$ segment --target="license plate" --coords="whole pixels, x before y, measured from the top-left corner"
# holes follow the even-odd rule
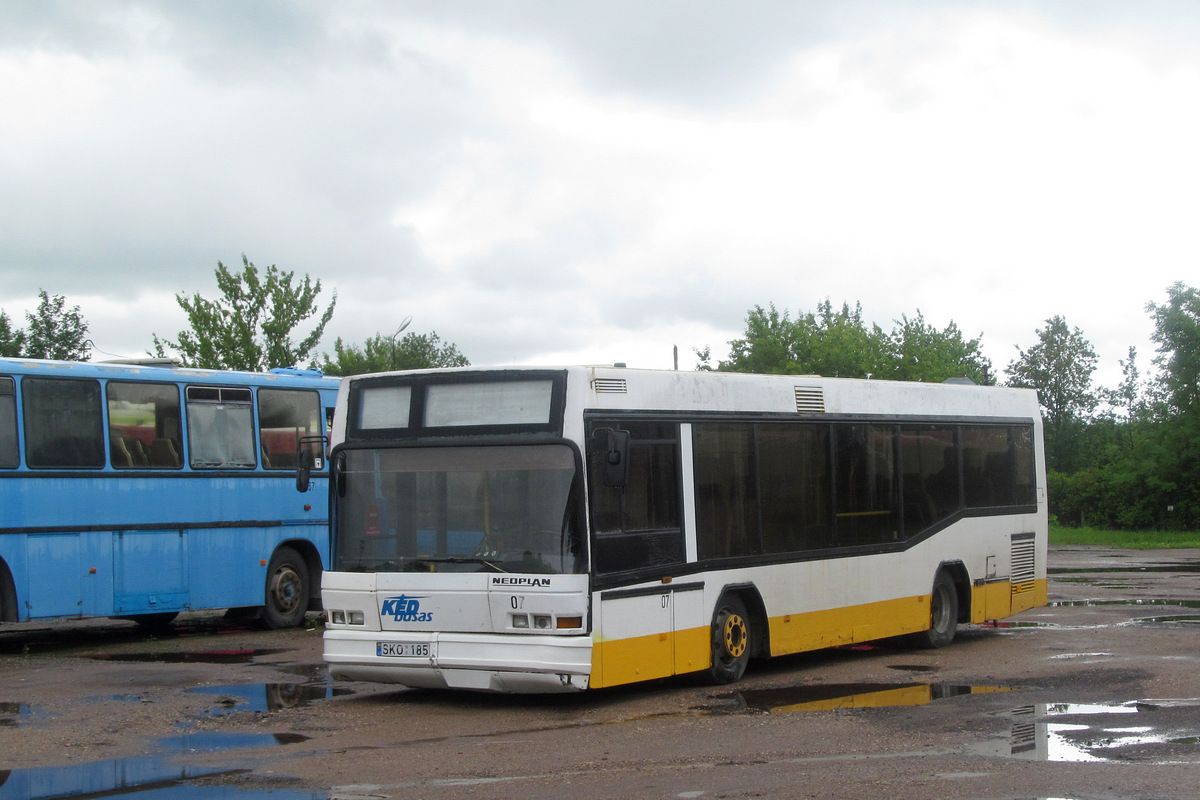
[[[377,642],[377,656],[384,657],[409,657],[428,658],[431,654],[431,643],[419,643]]]

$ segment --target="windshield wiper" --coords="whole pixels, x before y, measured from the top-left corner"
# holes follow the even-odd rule
[[[476,557],[446,556],[448,557],[422,557],[414,559],[412,563],[417,564],[431,564],[440,563],[463,564],[479,564],[484,565],[497,572],[507,573],[509,571],[500,566],[496,563],[487,559]]]

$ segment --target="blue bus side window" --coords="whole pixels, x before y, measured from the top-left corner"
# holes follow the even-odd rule
[[[206,469],[253,469],[257,462],[255,453],[253,427],[252,392],[249,388],[189,386],[187,390],[187,405],[188,437],[191,467]]]
[[[319,397],[316,391],[296,390],[258,389],[260,446],[263,468],[295,470],[299,439],[303,436],[318,436],[324,434],[320,411]],[[324,456],[318,442],[308,444],[316,464]]]
[[[27,463],[32,468],[102,468],[105,464],[105,451],[102,424],[100,383],[92,380],[26,378],[22,383]]]
[[[15,389],[14,380],[10,377],[0,377],[0,468],[16,468],[19,464],[16,412]]]
[[[109,420],[109,442],[112,466],[117,469],[177,469],[183,467],[180,456],[182,452],[179,391],[175,384],[122,382],[110,381],[107,385],[107,396]]]

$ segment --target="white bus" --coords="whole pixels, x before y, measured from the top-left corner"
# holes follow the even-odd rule
[[[1047,524],[1041,423],[1035,391],[964,385],[585,367],[428,370],[347,378],[339,393],[331,453],[332,568],[323,574],[324,657],[334,678],[508,692],[571,691],[704,671],[716,682],[736,682],[751,659],[900,636],[929,648],[949,644],[958,624],[1002,618],[1045,603]]]

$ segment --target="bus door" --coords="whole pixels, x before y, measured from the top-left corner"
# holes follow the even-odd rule
[[[82,615],[81,600],[83,593],[83,573],[80,549],[80,535],[76,533],[58,533],[36,534],[31,533],[26,538],[27,575],[32,576],[29,581],[27,608],[31,618],[76,617]]]
[[[187,553],[185,532],[179,529],[166,530],[118,531],[114,533],[114,614],[138,614],[180,610],[187,607],[189,600],[186,565]]]
[[[700,605],[703,593],[672,584],[671,573],[686,561],[681,509],[681,479],[680,424],[668,421],[592,419],[588,442],[588,476],[591,505],[593,572],[612,588],[599,593],[598,648],[601,686],[676,674],[675,633],[678,625],[686,626],[690,608],[677,612],[679,603]],[[661,581],[658,585],[645,585],[648,579]]]
[[[598,685],[609,685],[671,676],[706,669],[709,665],[708,625],[698,626],[697,621],[703,619],[703,582],[671,583],[635,589],[606,591],[600,594],[599,634],[598,638],[600,675]]]

